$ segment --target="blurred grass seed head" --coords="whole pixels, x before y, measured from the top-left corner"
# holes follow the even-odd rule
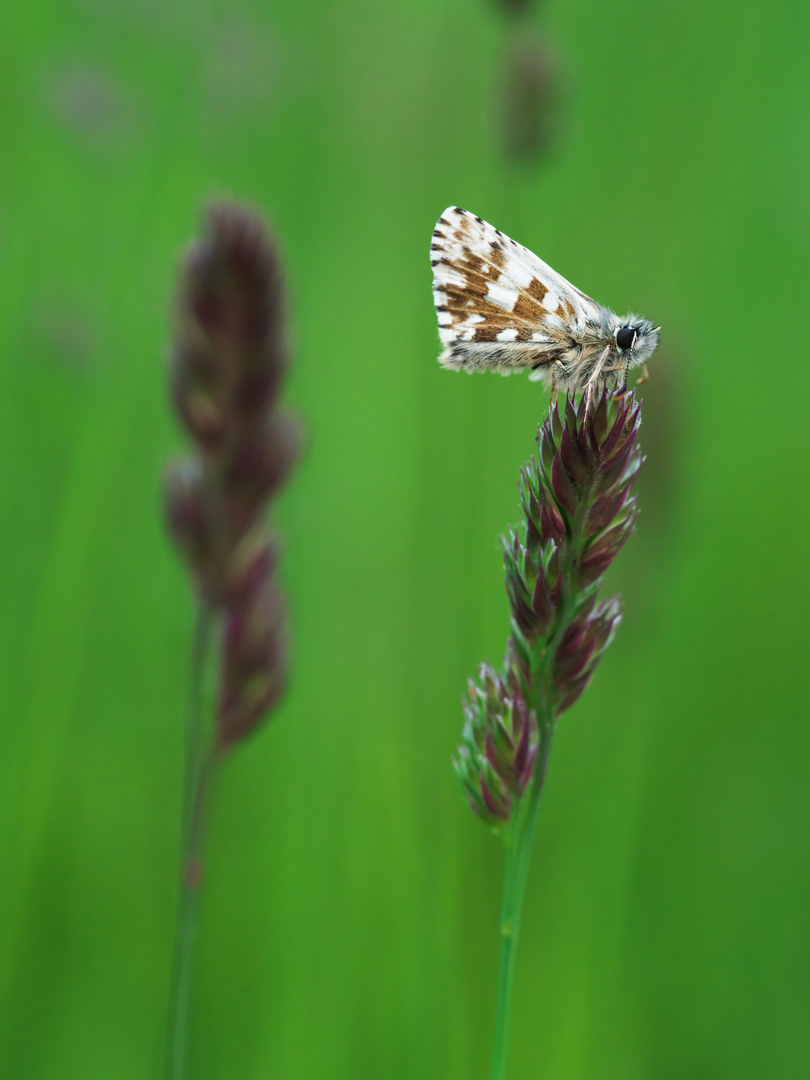
[[[169,464],[164,475],[164,507],[168,530],[182,554],[194,582],[201,606],[221,615],[222,631],[216,738],[219,750],[230,746],[251,731],[282,694],[286,678],[285,603],[273,576],[278,560],[278,543],[263,524],[268,502],[286,482],[300,450],[300,425],[279,408],[279,397],[289,362],[283,279],[279,257],[258,214],[231,203],[214,203],[205,211],[201,238],[188,249],[182,263],[174,307],[173,341],[169,367],[170,392],[174,408],[193,443],[194,454]]]

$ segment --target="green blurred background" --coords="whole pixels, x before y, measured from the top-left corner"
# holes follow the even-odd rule
[[[625,597],[626,619],[589,692],[564,719],[552,756],[518,962],[510,1080],[793,1080],[810,1076],[810,737],[807,661],[807,270],[810,257],[810,7],[799,0],[551,1],[514,26],[493,0],[174,3],[151,0],[30,0],[5,9],[0,46],[0,287],[2,592],[0,607],[0,1076],[14,1080],[139,1080],[160,1075],[179,836],[183,701],[192,615],[189,588],[157,516],[159,468],[182,443],[165,401],[162,368],[175,257],[212,192],[256,202],[276,225],[287,257],[297,351],[288,397],[307,423],[309,451],[274,515],[287,541],[282,573],[292,608],[295,677],[284,706],[224,771],[210,844],[194,1014],[194,1080],[475,1080],[488,1075],[502,850],[458,797],[449,763],[460,724],[460,693],[479,659],[500,660],[508,626],[498,536],[518,515],[516,476],[546,405],[542,389],[523,378],[462,377],[439,370],[427,251],[434,220],[453,201],[492,221],[615,310],[639,309],[665,326],[645,395],[642,521],[610,578]],[[538,160],[511,164],[503,155],[503,83],[517,39],[554,60],[555,137]]]

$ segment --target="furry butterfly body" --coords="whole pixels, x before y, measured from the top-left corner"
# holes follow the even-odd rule
[[[577,289],[535,255],[477,216],[458,207],[449,207],[439,219],[431,242],[431,263],[434,275],[433,290],[443,351],[438,360],[445,368],[467,371],[490,370],[506,375],[518,370],[528,370],[530,379],[543,381],[555,392],[593,391],[611,382],[624,391],[630,369],[643,365],[646,379],[646,362],[658,345],[660,328],[647,319],[631,313],[621,318]]]

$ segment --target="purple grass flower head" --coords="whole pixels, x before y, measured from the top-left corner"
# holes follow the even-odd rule
[[[279,256],[259,215],[236,204],[217,203],[206,209],[200,238],[189,247],[182,261],[175,301],[169,370],[170,400],[193,445],[193,455],[169,464],[164,474],[164,514],[167,526],[188,567],[203,607],[214,614],[222,626],[216,746],[225,750],[252,730],[278,699],[286,682],[286,641],[284,603],[274,578],[279,547],[264,523],[269,503],[286,482],[300,452],[300,424],[279,408],[279,398],[289,363],[283,276]]]
[[[464,722],[461,745],[453,764],[458,778],[472,808],[494,828],[508,820],[514,798],[520,798],[531,778],[538,749],[538,727],[536,714],[527,707],[518,673],[511,667],[507,655],[506,672],[501,677],[487,664],[479,664],[478,681],[469,680],[467,699],[463,702]]]
[[[479,669],[479,686],[470,683],[469,700],[465,702],[462,742],[453,766],[471,805],[489,824],[508,821],[514,803],[532,779],[531,768],[543,771],[556,721],[583,693],[622,620],[619,599],[599,600],[602,576],[632,533],[638,513],[632,487],[643,460],[637,438],[642,415],[633,393],[618,399],[605,390],[588,405],[584,394],[577,407],[569,396],[561,410],[555,403],[537,434],[538,454],[521,470],[520,485],[523,525],[503,538],[505,581],[510,607],[511,633],[503,677],[484,665]],[[529,745],[534,747],[529,774],[525,759],[507,754],[505,744],[517,755],[524,715]],[[505,732],[513,742],[504,744]]]

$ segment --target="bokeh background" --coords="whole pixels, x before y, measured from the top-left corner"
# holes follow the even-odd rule
[[[522,378],[464,377],[439,370],[427,251],[434,220],[455,202],[499,225],[605,304],[654,316],[665,328],[644,395],[642,518],[610,581],[625,597],[626,621],[587,694],[563,720],[552,756],[519,953],[510,1077],[514,1080],[794,1080],[810,1076],[810,738],[808,678],[807,266],[810,259],[810,6],[797,0],[614,0],[526,5],[467,0],[280,0],[30,0],[5,9],[0,44],[0,365],[0,567],[0,1076],[14,1080],[139,1080],[160,1075],[179,836],[183,703],[192,614],[188,584],[158,520],[158,471],[181,441],[165,401],[162,367],[175,260],[209,194],[230,194],[258,204],[275,224],[287,257],[297,351],[288,397],[308,426],[307,456],[276,509],[294,637],[294,683],[272,722],[234,755],[223,777],[210,843],[194,1013],[194,1078],[258,1080],[473,1080],[487,1076],[497,955],[501,847],[461,802],[450,769],[465,681],[479,659],[500,660],[508,628],[498,535],[519,517],[516,478],[546,404],[542,389]]]

